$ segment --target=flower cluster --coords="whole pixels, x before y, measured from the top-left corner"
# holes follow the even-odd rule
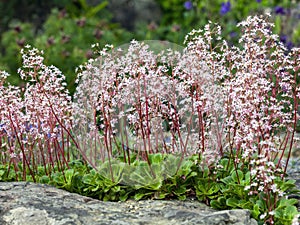
[[[184,155],[199,154],[199,158],[208,166],[217,165],[218,159],[227,153],[234,158],[235,168],[246,166],[251,170],[252,185],[246,187],[250,195],[262,192],[282,196],[282,192],[274,183],[277,174],[285,172],[288,161],[284,164],[282,159],[285,153],[290,152],[295,141],[294,136],[298,110],[299,86],[296,81],[299,73],[299,49],[293,49],[289,54],[277,36],[271,32],[272,24],[262,17],[254,16],[239,24],[244,33],[240,39],[240,47],[230,47],[221,36],[221,28],[211,22],[201,30],[193,30],[186,38],[186,47],[181,51],[165,51],[155,54],[147,44],[134,41],[127,47],[101,52],[100,57],[87,63],[80,74],[81,80],[77,89],[75,111],[82,120],[78,120],[85,129],[77,129],[83,137],[80,142],[87,149],[95,149],[93,153],[87,153],[88,158],[95,155],[97,159],[122,155],[129,160],[130,150],[147,161],[147,154],[155,152],[178,153]],[[274,209],[275,205],[271,198],[267,202],[270,212]],[[91,143],[93,148],[89,147],[88,143],[93,134],[98,134]]]
[[[19,69],[19,73],[22,79],[28,80],[25,90],[9,85],[5,87],[1,81],[0,92],[1,92],[0,103],[1,140],[7,143],[2,149],[2,160],[13,161],[16,166],[19,161],[23,161],[26,168],[34,170],[35,165],[47,165],[51,163],[53,167],[55,162],[66,156],[65,148],[67,134],[66,130],[70,130],[72,123],[72,109],[71,98],[68,94],[64,77],[58,69],[53,66],[48,67],[43,64],[42,52],[27,45],[22,51],[23,67]],[[3,80],[8,75],[2,72],[1,77]],[[68,161],[63,159],[64,163]]]
[[[264,19],[260,17],[250,17],[245,21],[239,24],[244,32],[239,42],[244,46],[241,48],[232,48],[226,54],[230,71],[229,77],[224,82],[228,98],[225,102],[225,106],[228,110],[227,117],[227,131],[231,154],[237,155],[236,167],[240,164],[249,165],[253,182],[247,189],[250,189],[249,194],[260,193],[270,193],[281,197],[283,193],[274,183],[276,175],[286,173],[286,166],[288,162],[284,164],[282,158],[288,152],[290,153],[295,142],[294,134],[297,121],[297,117],[299,86],[296,81],[300,70],[296,68],[299,61],[299,49],[295,49],[287,55],[286,49],[280,41],[277,35],[272,34],[271,29],[273,25],[269,23]],[[276,204],[272,200],[267,198],[267,206],[271,213]],[[271,221],[273,215],[269,213],[269,218]]]
[[[272,24],[262,17],[254,16],[239,24],[244,34],[240,37],[240,47],[231,46],[221,37],[221,27],[210,22],[201,30],[193,30],[185,39],[185,48],[158,41],[143,43],[136,41],[118,48],[107,46],[102,50],[97,50],[98,45],[94,46],[99,55],[98,59],[91,59],[85,64],[79,67],[78,84],[73,103],[66,89],[65,78],[57,68],[43,65],[42,52],[27,45],[22,51],[23,65],[19,72],[23,80],[28,81],[25,90],[10,85],[3,86],[8,73],[0,72],[0,131],[1,161],[13,164],[17,170],[19,161],[23,163],[23,171],[30,170],[33,175],[37,164],[43,164],[49,173],[57,166],[62,167],[67,164],[70,158],[70,139],[82,157],[94,168],[106,160],[121,156],[125,163],[130,164],[132,157],[147,161],[150,167],[149,154],[156,153],[179,154],[182,158],[192,155],[199,155],[200,166],[208,168],[224,168],[219,159],[228,156],[233,162],[237,182],[240,182],[238,170],[246,167],[250,172],[250,183],[245,189],[249,195],[264,194],[268,213],[260,215],[265,221],[272,222],[277,198],[284,194],[275,182],[279,174],[284,175],[295,140],[295,132],[299,114],[298,102],[300,95],[299,78],[300,48],[295,48],[288,52],[278,37],[271,32]],[[283,159],[284,155],[288,155],[285,163]]]

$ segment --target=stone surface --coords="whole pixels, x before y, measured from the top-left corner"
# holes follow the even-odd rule
[[[182,225],[206,225],[223,225],[227,224],[244,225],[257,225],[256,221],[250,218],[250,212],[246,210],[232,210],[216,211],[197,201],[176,201],[178,200],[167,201],[149,200],[136,202],[131,200],[124,202],[105,202],[71,193],[46,185],[22,182],[12,182],[10,183],[0,182],[0,225],[82,225],[108,225],[112,224],[121,225]]]
[[[140,22],[145,23],[146,25],[152,22],[159,24],[160,19],[162,15],[159,5],[155,1],[151,0],[110,0],[108,7],[109,11],[113,14],[113,21],[120,23],[124,27],[129,30],[133,31]]]

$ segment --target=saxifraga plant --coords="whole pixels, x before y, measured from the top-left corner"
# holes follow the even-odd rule
[[[210,23],[202,30],[194,30],[186,38],[186,47],[181,55],[179,52],[156,54],[148,50],[149,46],[133,41],[126,52],[121,49],[100,51],[100,57],[84,65],[80,74],[81,80],[77,90],[78,108],[78,121],[81,116],[95,122],[85,130],[88,135],[83,138],[93,144],[93,148],[89,147],[88,143],[80,141],[89,151],[96,150],[96,152],[86,152],[88,158],[96,164],[99,159],[113,158],[115,154],[122,157],[130,164],[130,154],[134,152],[143,160],[147,161],[150,167],[148,155],[156,152],[173,153],[180,153],[183,159],[186,155],[198,154],[203,168],[224,168],[234,176],[234,181],[240,186],[245,177],[243,171],[248,170],[247,181],[242,189],[249,195],[258,195],[260,200],[266,203],[257,211],[262,220],[271,224],[278,219],[275,215],[279,200],[284,194],[280,189],[279,180],[284,178],[294,143],[298,112],[299,86],[297,82],[299,71],[299,48],[294,48],[290,53],[272,32],[273,24],[269,23],[265,18],[254,16],[239,24],[243,34],[240,39],[241,47],[230,47],[221,36],[221,27]],[[220,159],[228,156],[227,165],[218,164]],[[87,104],[90,108],[88,116],[82,103]],[[289,155],[284,163],[284,154]],[[94,137],[93,141],[85,137]]]
[[[24,63],[23,69],[19,71],[22,77],[29,77],[29,82],[24,92],[15,87],[3,85],[2,78],[6,77],[7,73],[1,72],[1,95],[0,99],[2,162],[12,164],[16,171],[24,171],[22,177],[17,179],[25,179],[27,169],[35,182],[38,164],[44,165],[45,174],[50,176],[52,170],[59,170],[63,173],[70,159],[70,141],[81,156],[99,175],[91,175],[83,179],[87,184],[93,184],[94,180],[110,186],[101,192],[101,185],[83,189],[90,193],[94,190],[100,191],[101,195],[119,193],[126,199],[124,184],[133,186],[138,192],[135,198],[147,195],[146,190],[160,191],[159,196],[166,196],[161,191],[164,179],[170,190],[185,179],[193,183],[197,198],[216,208],[246,208],[251,210],[253,217],[267,224],[289,224],[298,217],[294,201],[284,200],[285,193],[293,183],[285,182],[285,174],[295,140],[294,136],[297,122],[300,92],[297,80],[299,75],[300,49],[295,48],[288,52],[275,35],[271,33],[272,24],[262,17],[254,16],[239,24],[243,34],[240,40],[241,47],[231,47],[222,39],[220,26],[210,23],[202,30],[193,30],[186,38],[186,48],[181,52],[168,51],[157,54],[149,50],[148,45],[133,40],[127,50],[108,48],[99,51],[100,56],[80,67],[78,86],[73,106],[63,83],[63,76],[56,68],[43,65],[41,57],[36,49],[27,49],[23,57]],[[52,182],[58,182],[60,186],[72,190],[73,176],[79,173],[70,168],[62,179],[56,177]],[[162,156],[157,153],[178,155],[180,160],[173,163],[175,170],[168,167]],[[189,165],[184,173],[181,166],[185,158],[192,156],[196,167]],[[149,179],[139,180],[138,171],[142,171]],[[182,191],[172,192],[183,199]],[[172,175],[183,173],[182,177],[174,179]],[[116,164],[116,158],[123,162],[121,167]],[[173,171],[167,174],[160,171]],[[23,165],[20,170],[18,161]],[[80,179],[74,179],[81,185]]]
[[[71,98],[68,94],[64,80],[65,78],[59,70],[53,66],[44,66],[43,61],[42,53],[36,49],[27,46],[21,51],[23,60],[23,67],[18,71],[22,79],[28,81],[25,89],[9,85],[4,85],[4,81],[8,75],[4,72],[1,73],[1,84],[0,111],[1,157],[1,164],[8,163],[14,167],[16,174],[16,180],[24,180],[29,179],[35,181],[35,175],[38,174],[38,166],[43,164],[46,175],[50,175],[53,170],[62,170],[67,167],[71,157],[70,143],[70,136],[67,131],[71,129],[72,123],[72,109]],[[30,171],[30,176],[26,178],[26,171]],[[19,177],[18,175],[21,170],[23,174]],[[19,166],[20,161],[22,165],[20,169]]]

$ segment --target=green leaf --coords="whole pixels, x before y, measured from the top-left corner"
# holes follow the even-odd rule
[[[238,200],[234,198],[230,198],[226,200],[226,205],[229,206],[233,208],[238,208],[239,206],[239,200]]]
[[[141,189],[139,192],[134,195],[134,198],[136,201],[140,200],[145,197],[149,195],[152,195],[153,193],[154,192],[145,189]]]
[[[266,203],[265,200],[262,200],[260,199],[256,201],[256,203],[259,207],[259,208],[263,210],[267,209]]]
[[[251,210],[253,206],[253,204],[247,200],[242,199],[240,200],[239,201],[239,207],[243,209],[250,209]]]
[[[223,168],[223,170],[227,170],[226,169],[228,165],[229,159],[227,158],[222,158],[219,162],[219,166],[220,164]]]
[[[73,169],[69,169],[64,172],[65,174],[66,181],[69,185],[72,181],[73,177],[75,174],[75,170]]]
[[[227,158],[222,158],[219,162],[220,165],[222,165],[223,169],[221,170],[226,171],[232,171],[234,167],[233,164],[233,160],[228,161],[230,160]]]
[[[222,179],[220,180],[227,185],[229,185],[233,183],[234,183],[234,181],[232,177],[233,176],[228,176]]]
[[[217,209],[223,209],[223,207],[219,201],[215,200],[211,200],[210,205],[212,208]]]
[[[253,208],[251,212],[253,217],[257,219],[261,213],[260,210],[260,206],[257,204],[256,203],[253,207]]]
[[[275,215],[274,213],[275,218],[280,218],[278,219],[284,218],[284,210],[282,209],[276,208],[275,211]]]
[[[144,188],[152,190],[159,190],[162,185],[162,181],[164,180],[163,176],[161,175],[162,171],[162,168],[160,164],[155,163],[150,167],[148,164],[135,167],[135,170],[129,175],[130,183],[127,183],[132,185],[137,189]]]
[[[0,180],[3,180],[2,176],[5,174],[5,170],[0,170]]]
[[[145,195],[144,193],[138,193],[134,195],[134,199],[137,201],[143,198]]]
[[[82,182],[85,186],[85,188],[83,190],[86,192],[90,192],[95,193],[101,190],[104,186],[103,181],[103,177],[100,176],[95,170],[91,170],[89,174],[84,175],[82,178]],[[92,195],[94,195],[93,193]]]
[[[280,190],[284,191],[284,192],[295,187],[295,184],[296,180],[290,180],[284,181],[286,180],[282,181],[281,179],[275,183],[279,184],[278,185]]]
[[[126,166],[128,166],[127,164],[119,161],[114,162],[113,160],[112,162],[106,161],[100,166],[99,170],[99,174],[105,178],[104,181],[107,186],[112,186],[117,184],[121,182],[122,178],[123,172]]]
[[[240,170],[238,170],[234,171],[236,170],[232,171],[231,178],[232,176],[233,181],[235,181],[237,183],[243,179],[244,177],[244,175],[242,171]]]
[[[182,201],[186,200],[186,195],[179,195],[181,196],[177,196],[180,201]]]
[[[180,157],[177,157],[171,154],[167,156],[163,162],[164,168],[163,174],[167,177],[173,177],[175,174],[178,168],[180,161]],[[181,171],[180,173],[182,173]]]
[[[291,224],[292,221],[295,216],[298,215],[298,211],[296,207],[290,205],[284,208],[276,208],[275,211],[275,217],[278,222],[280,222],[280,224]]]
[[[226,202],[226,198],[222,196],[221,196],[216,200],[211,200],[210,204],[211,206],[212,207],[216,209],[226,209],[227,207]]]
[[[81,7],[85,10],[88,8],[88,4],[87,4],[86,0],[78,0],[78,2],[79,2]]]
[[[92,7],[91,8],[86,14],[87,17],[91,17],[95,16],[98,12],[105,8],[108,4],[108,1],[105,1],[101,3],[96,6]]]
[[[150,163],[151,164],[157,163],[161,163],[163,160],[163,154],[159,153],[155,153],[157,154],[150,154],[148,155]]]
[[[99,190],[100,189],[102,188],[98,185],[91,189],[92,192],[95,192]]]
[[[166,197],[167,193],[159,192],[155,192],[154,194],[154,198],[157,199],[164,199]]]
[[[277,207],[279,208],[283,208],[288,206],[297,204],[298,202],[298,200],[293,198],[291,199],[285,199],[283,198],[279,200],[279,203]]]
[[[64,182],[63,174],[61,172],[57,172],[52,175],[53,176],[53,180],[56,184],[60,186],[64,185],[65,181]]]
[[[205,178],[209,177],[210,171],[210,170],[206,165],[203,170],[203,177]]]
[[[43,184],[48,184],[50,182],[50,178],[46,175],[43,176],[39,178],[39,182]]]
[[[249,185],[251,181],[251,174],[249,170],[245,175],[245,185]]]
[[[187,160],[183,160],[181,164],[177,173],[180,176],[184,176],[186,177],[191,173],[192,169],[193,165],[194,167],[194,163],[191,161]]]
[[[284,211],[284,216],[289,219],[293,219],[296,214],[297,216],[298,212],[298,211],[296,207],[291,205],[289,205],[289,207],[288,205]]]
[[[96,176],[93,170],[91,173],[90,171],[90,173],[83,176],[82,180],[85,184],[92,185],[96,184],[95,181]]]
[[[120,190],[120,196],[119,197],[120,201],[124,202],[125,201],[127,200],[130,193],[130,192],[126,190],[122,190],[121,192]]]
[[[186,187],[184,186],[180,186],[176,188],[173,193],[177,196],[179,196],[186,193]]]
[[[208,198],[212,199],[217,197],[218,196],[217,193],[219,192],[220,188],[218,184],[213,182],[211,182],[211,180],[203,178],[200,178],[196,186],[196,195],[198,199],[202,201]]]

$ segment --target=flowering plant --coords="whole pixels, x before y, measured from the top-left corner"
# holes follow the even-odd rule
[[[67,140],[68,132],[72,126],[72,120],[71,113],[72,111],[71,98],[68,94],[64,80],[64,76],[56,67],[52,66],[48,67],[43,64],[42,52],[27,45],[21,52],[23,60],[23,67],[18,70],[21,78],[28,81],[25,89],[9,85],[4,87],[4,82],[8,74],[2,71],[0,76],[1,82],[0,90],[1,94],[0,101],[0,122],[1,128],[0,132],[1,154],[1,163],[6,164],[13,165],[16,172],[16,179],[26,180],[26,171],[30,171],[30,175],[35,181],[35,174],[38,173],[38,165],[44,165],[44,170],[48,176],[57,164],[59,168],[65,167],[70,159],[69,144]],[[20,176],[18,175],[20,171],[24,172]],[[21,161],[22,167],[18,168]]]
[[[127,199],[133,191],[135,200],[154,193],[154,197],[176,196],[182,199],[188,194],[192,195],[216,208],[250,208],[253,217],[267,224],[289,224],[298,215],[294,199],[284,199],[294,182],[285,180],[287,168],[294,145],[300,93],[298,80],[299,74],[300,48],[294,48],[290,53],[271,31],[272,24],[262,17],[254,16],[240,23],[244,34],[240,39],[241,47],[230,47],[221,36],[221,29],[218,25],[210,23],[201,30],[194,30],[186,36],[185,47],[175,51],[170,50],[155,52],[150,50],[151,43],[146,44],[132,41],[128,48],[113,49],[112,45],[98,51],[99,57],[79,67],[78,86],[73,102],[66,91],[63,76],[56,68],[43,65],[42,58],[36,49],[23,50],[24,67],[19,70],[22,79],[30,79],[25,91],[11,86],[2,86],[7,74],[2,72],[0,81],[2,94],[0,99],[1,143],[4,147],[0,158],[3,164],[13,165],[16,171],[23,171],[22,179],[27,179],[27,170],[35,182],[39,172],[38,165],[42,165],[50,183],[69,190],[78,190],[82,193],[100,196],[106,200]],[[69,161],[80,157],[90,167],[82,169],[80,165],[71,166]],[[160,49],[164,42],[154,43],[151,48]],[[79,188],[71,189],[74,181]],[[83,171],[91,172],[84,177]],[[19,161],[23,166],[19,170]]]
[[[92,149],[100,150],[98,158],[103,160],[114,156],[114,149],[117,155],[122,155],[125,162],[131,164],[130,149],[150,165],[149,154],[158,153],[178,153],[183,157],[197,154],[203,169],[206,165],[210,169],[220,166],[220,159],[229,156],[228,164],[233,163],[232,173],[237,184],[241,185],[244,177],[243,168],[248,169],[245,191],[250,195],[262,194],[266,203],[265,208],[268,212],[264,221],[274,222],[274,212],[278,200],[284,193],[280,189],[277,178],[283,179],[295,141],[295,131],[298,113],[299,86],[297,82],[299,71],[299,49],[293,49],[289,53],[271,29],[273,25],[262,17],[251,17],[238,25],[242,27],[243,34],[240,40],[241,47],[231,47],[222,39],[220,27],[211,23],[205,26],[204,30],[194,30],[186,38],[187,46],[182,53],[176,52],[156,55],[148,50],[149,46],[133,41],[125,54],[121,48],[114,52],[100,51],[100,58],[86,64],[80,75],[83,81],[78,87],[77,97],[90,107],[88,121],[98,121],[90,126],[90,135],[82,139],[91,141],[90,137],[94,137]],[[85,106],[79,103],[77,110],[79,117],[84,115]],[[283,158],[285,154],[289,155],[284,163]],[[95,156],[95,152],[87,155]],[[89,146],[84,142],[83,146]]]

